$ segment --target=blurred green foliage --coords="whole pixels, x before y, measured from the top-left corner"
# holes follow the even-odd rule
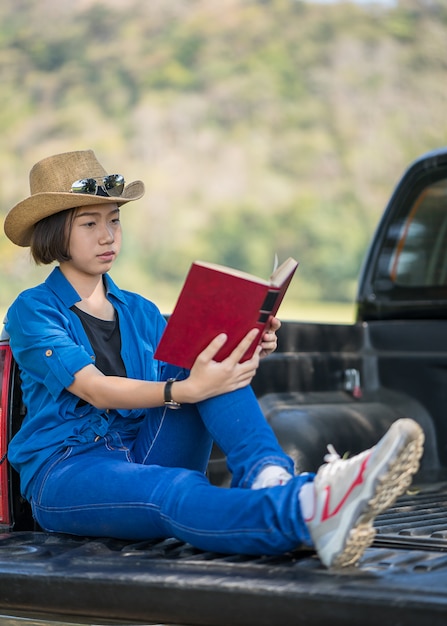
[[[0,150],[2,169],[0,180],[0,216],[28,193],[28,172],[36,160],[57,152],[93,148],[107,170],[122,172],[128,181],[141,177],[148,188],[144,199],[122,210],[126,243],[113,274],[121,284],[157,300],[178,291],[191,261],[197,258],[224,263],[267,277],[276,252],[281,260],[292,254],[301,264],[290,298],[305,300],[353,301],[360,264],[376,223],[400,174],[417,155],[447,143],[447,6],[443,0],[403,0],[386,5],[343,2],[326,4],[289,0],[119,0],[2,0],[0,11]],[[5,306],[19,291],[44,276],[49,268],[33,268],[26,251],[12,246],[1,233],[0,307]]]

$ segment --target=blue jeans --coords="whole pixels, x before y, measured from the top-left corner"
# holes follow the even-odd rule
[[[91,536],[108,536],[125,539],[142,540],[176,537],[201,549],[224,553],[259,554],[280,554],[304,544],[311,546],[311,540],[300,510],[298,494],[303,483],[313,480],[313,475],[297,475],[285,486],[256,490],[249,489],[260,470],[268,464],[280,465],[293,474],[293,462],[281,449],[250,387],[191,405],[184,405],[178,410],[159,408],[149,410],[137,436],[132,439],[115,431],[92,443],[68,447],[63,454],[54,456],[41,470],[34,481],[32,496],[33,515],[44,530]],[[204,474],[208,463],[213,439],[225,454],[232,477],[231,489],[211,485]]]

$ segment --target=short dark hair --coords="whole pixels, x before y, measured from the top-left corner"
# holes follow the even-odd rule
[[[68,246],[70,234],[76,208],[58,212],[43,219],[36,223],[33,230],[30,246],[31,254],[36,264],[51,264],[53,261],[62,262],[70,260],[70,256]]]

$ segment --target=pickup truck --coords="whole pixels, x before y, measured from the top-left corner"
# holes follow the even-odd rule
[[[312,551],[297,550],[279,557],[252,557],[202,552],[174,539],[155,542],[130,542],[44,533],[36,526],[19,491],[18,478],[6,461],[8,440],[19,427],[25,410],[21,401],[20,377],[5,336],[0,347],[0,626],[68,624],[150,624],[206,626],[337,625],[446,625],[447,619],[447,147],[422,156],[408,168],[394,190],[367,253],[359,281],[355,323],[335,325],[293,321],[282,323],[277,351],[263,361],[252,384],[265,413],[285,451],[294,458],[298,471],[315,471],[321,463],[329,442],[340,452],[353,454],[376,443],[392,422],[402,416],[414,418],[425,430],[426,443],[420,469],[410,490],[376,520],[377,537],[356,567],[326,570]],[[209,467],[210,480],[225,488],[229,480],[222,452],[215,448]]]

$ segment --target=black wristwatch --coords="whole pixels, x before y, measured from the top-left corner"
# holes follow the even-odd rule
[[[179,409],[182,405],[172,399],[171,391],[172,385],[176,380],[170,377],[166,382],[164,389],[164,404],[167,408],[174,409]]]

